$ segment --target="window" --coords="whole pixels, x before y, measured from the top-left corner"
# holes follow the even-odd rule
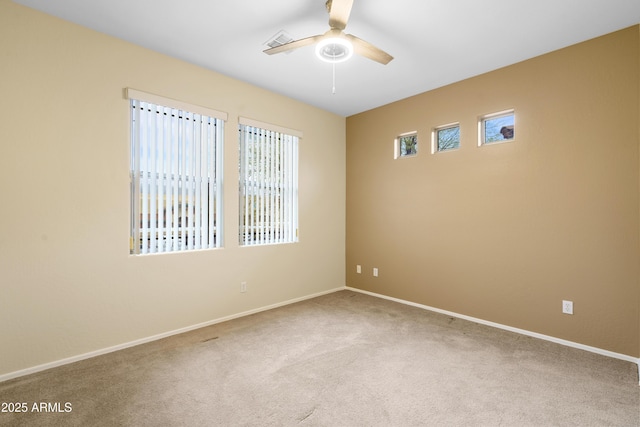
[[[413,156],[417,154],[418,143],[417,132],[413,131],[415,132],[410,132],[399,135],[395,140],[395,147],[394,149],[395,153],[394,158]]]
[[[460,144],[460,128],[458,123],[446,125],[434,129],[432,136],[433,140],[433,152],[445,151],[459,148]]]
[[[515,118],[513,109],[501,112],[488,115],[481,117],[479,121],[479,145],[515,140]]]
[[[280,128],[241,117],[239,129],[240,136],[239,151],[240,204],[239,215],[239,240],[241,246],[287,243],[298,241],[298,141],[302,134],[296,131]]]
[[[130,99],[131,117],[131,147],[130,158],[131,216],[130,254],[140,254],[173,252],[222,247],[222,161],[223,127],[226,114],[129,89],[126,96]]]

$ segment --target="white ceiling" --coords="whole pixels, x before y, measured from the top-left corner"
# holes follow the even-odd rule
[[[355,0],[346,31],[376,45],[396,58],[386,66],[360,57],[336,65],[336,93],[332,95],[332,65],[317,60],[312,46],[272,56],[262,53],[266,41],[283,29],[296,39],[324,33],[329,27],[324,0],[13,0],[20,3],[93,29],[207,68],[344,116],[348,116],[630,26],[640,23],[640,0]]]

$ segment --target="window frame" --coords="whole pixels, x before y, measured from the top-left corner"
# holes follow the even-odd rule
[[[299,185],[299,144],[304,134],[299,131],[247,118],[240,117],[238,125],[239,137],[238,180],[239,188],[238,237],[240,247],[261,246],[276,244],[298,243],[299,239],[299,205],[298,201]],[[251,133],[259,133],[257,142],[250,143],[262,144],[260,148],[252,147],[256,151],[266,151],[273,156],[268,164],[265,157],[258,156],[259,164],[250,160],[247,144]],[[249,180],[247,174],[263,174],[269,172],[262,181],[257,179]],[[275,142],[274,146],[268,145]],[[248,165],[254,162],[254,166]]]
[[[125,88],[125,99],[129,99],[130,151],[130,232],[129,255],[142,255],[164,253],[178,253],[222,247],[224,238],[223,197],[224,126],[227,119],[226,113],[133,89]],[[150,162],[150,157],[156,157],[156,161]],[[152,116],[154,112],[163,116]],[[179,133],[176,128],[184,129]]]
[[[409,131],[411,132],[400,133],[394,140],[394,159],[407,158],[416,157],[418,154],[418,146],[419,140],[417,131]],[[402,139],[410,137],[415,138],[415,152],[411,153],[403,154],[402,151]]]
[[[505,110],[480,116],[478,120],[478,146],[493,145],[508,142],[512,142],[516,140],[515,127],[516,122],[515,109],[508,109],[510,110]],[[504,127],[511,126],[511,137],[507,138],[499,139],[491,141],[486,141],[486,122],[507,117],[512,117],[512,124],[503,126]]]
[[[435,127],[432,130],[432,154],[443,152],[447,152],[452,151],[459,150],[461,145],[461,131],[459,122],[455,122]],[[444,149],[440,149],[439,140],[439,132],[455,128],[459,129],[458,130],[458,137],[457,146],[450,148]]]

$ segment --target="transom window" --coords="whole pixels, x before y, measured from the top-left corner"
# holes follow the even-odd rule
[[[302,133],[242,118],[241,117],[239,129],[240,138],[239,149],[240,204],[239,211],[239,242],[243,246],[298,242],[298,143]]]
[[[416,131],[400,134],[395,140],[395,145],[394,149],[395,153],[394,158],[408,157],[417,155],[418,145],[418,136]]]
[[[458,123],[456,123],[438,127],[433,130],[433,152],[451,150],[459,148],[460,144],[460,127]]]
[[[131,218],[130,254],[145,254],[184,251],[222,247],[222,165],[223,131],[226,114],[129,89],[126,96],[130,99],[131,117],[131,150],[130,154]]]
[[[515,118],[514,109],[482,116],[479,121],[479,145],[489,144],[499,142],[511,141],[515,139]]]

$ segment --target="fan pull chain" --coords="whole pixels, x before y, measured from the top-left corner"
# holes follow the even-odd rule
[[[333,70],[332,77],[332,94],[334,94],[334,96],[336,92],[335,81],[335,61],[332,65]]]

